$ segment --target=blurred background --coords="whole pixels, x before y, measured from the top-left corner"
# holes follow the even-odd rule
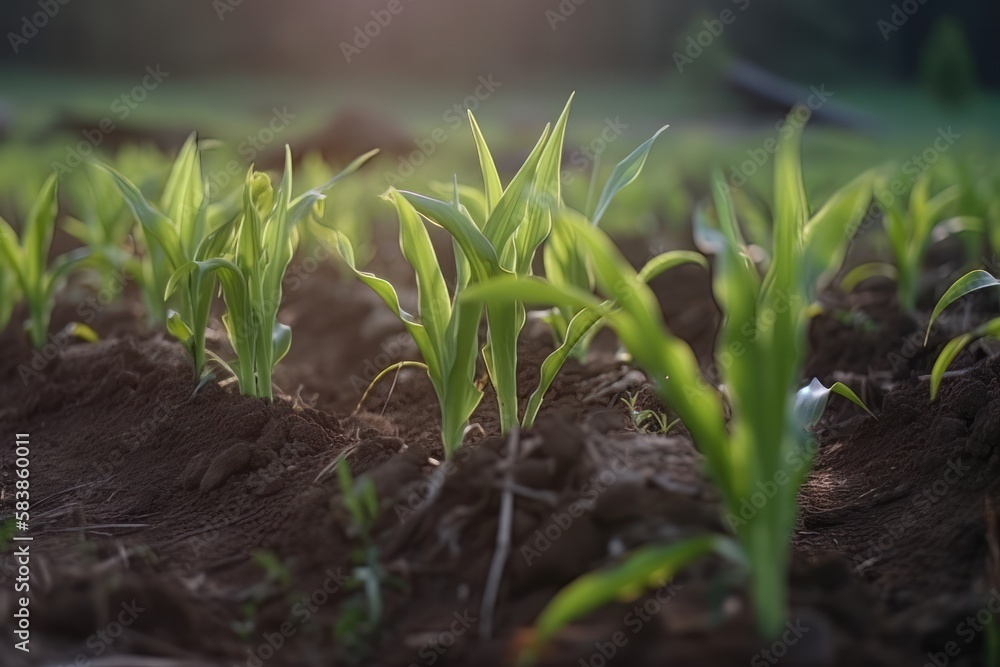
[[[907,161],[929,149],[942,133],[950,133],[949,155],[996,146],[999,112],[1000,2],[982,0],[872,2],[868,0],[447,0],[284,0],[173,0],[169,3],[105,0],[6,0],[0,8],[0,199],[56,170],[96,155],[112,155],[126,147],[146,146],[170,153],[194,130],[223,142],[217,187],[229,187],[224,171],[239,181],[248,163],[278,169],[283,144],[290,143],[296,156],[336,164],[374,146],[383,149],[373,187],[446,179],[462,165],[476,164],[464,111],[474,109],[502,165],[513,170],[573,90],[577,92],[564,166],[571,172],[610,167],[662,124],[672,125],[654,152],[653,192],[671,191],[651,214],[658,219],[686,217],[713,165],[766,190],[768,170],[749,164],[779,131],[778,122],[796,101],[813,109],[806,146],[809,187],[820,188],[887,160]]]

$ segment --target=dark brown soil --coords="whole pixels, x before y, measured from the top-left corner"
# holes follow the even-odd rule
[[[802,514],[797,546],[805,552],[826,551],[839,554],[851,563],[854,573],[871,583],[886,608],[907,618],[920,634],[964,643],[958,624],[968,613],[974,615],[998,586],[994,506],[1000,496],[1000,358],[990,358],[945,381],[939,399],[929,405],[926,381],[910,382],[886,395],[878,419],[863,417],[825,426],[813,473],[801,493]],[[925,650],[941,650],[928,645]]]
[[[180,346],[144,331],[132,300],[98,309],[91,323],[105,339],[97,345],[58,340],[49,359],[34,357],[11,329],[0,335],[0,432],[32,434],[33,648],[31,659],[0,646],[0,665],[59,665],[119,655],[121,665],[143,667],[141,656],[173,659],[177,665],[507,665],[540,611],[562,585],[633,547],[726,529],[696,453],[681,429],[666,437],[635,432],[620,397],[636,392],[643,407],[660,408],[641,375],[616,360],[613,337],[599,337],[586,364],[570,362],[552,389],[537,428],[511,439],[498,437],[493,395],[487,390],[465,447],[453,463],[441,464],[436,400],[427,378],[410,369],[385,379],[351,417],[364,389],[380,368],[417,353],[371,293],[323,265],[310,269],[300,260],[290,273],[282,317],[295,331],[292,350],[274,377],[283,394],[272,404],[239,396],[233,384],[196,386]],[[774,647],[758,639],[745,587],[730,563],[703,560],[661,589],[589,615],[563,632],[543,657],[544,665],[761,665],[831,665],[921,665],[952,640],[962,650],[949,664],[980,665],[985,633],[958,634],[961,620],[983,609],[1000,582],[997,463],[1000,438],[1000,361],[966,356],[934,405],[928,402],[925,356],[913,356],[898,374],[884,360],[912,330],[877,292],[861,292],[843,307],[866,312],[884,326],[871,332],[832,317],[814,322],[810,375],[856,374],[877,387],[878,421],[836,403],[820,427],[816,469],[803,490],[789,604],[792,641]],[[718,318],[705,271],[692,267],[666,274],[653,283],[669,321],[707,363]],[[330,465],[340,455],[374,485],[380,513],[370,533],[377,560],[370,561]],[[533,390],[540,362],[552,347],[541,323],[529,322],[521,351],[522,401]],[[377,562],[381,622],[365,625],[372,601],[350,578]],[[494,605],[483,605],[500,531],[511,542]],[[11,505],[12,456],[6,447],[0,465],[4,509]],[[109,643],[99,639],[127,609],[142,611]],[[0,608],[11,609],[11,558],[4,556]],[[77,299],[59,307],[53,330],[81,316]],[[512,500],[509,529],[500,530],[506,498]]]

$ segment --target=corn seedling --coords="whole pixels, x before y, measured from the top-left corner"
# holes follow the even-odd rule
[[[69,273],[89,258],[89,249],[80,249],[61,255],[49,267],[48,258],[58,212],[57,177],[54,173],[45,182],[25,218],[20,238],[9,224],[0,217],[0,255],[4,260],[5,268],[0,270],[0,282],[16,282],[16,290],[5,291],[0,302],[0,329],[8,322],[13,306],[13,295],[19,293],[27,303],[28,315],[26,326],[31,343],[38,349],[46,343],[56,293],[64,283]],[[1,285],[7,289],[13,285]]]
[[[474,210],[481,216],[478,220],[461,203],[461,192],[457,193],[454,204],[408,192],[400,193],[421,215],[450,232],[461,252],[460,257],[468,283],[477,284],[502,275],[531,275],[533,260],[538,249],[550,234],[552,222],[547,201],[558,201],[560,196],[560,174],[562,147],[571,104],[572,96],[553,128],[547,126],[525,162],[505,189],[502,184],[487,143],[473,115],[469,114],[483,178],[485,197]],[[517,342],[525,320],[525,307],[516,301],[486,305],[487,341],[482,351],[487,371],[497,396],[502,432],[508,432],[519,423],[517,380]]]
[[[370,196],[372,184],[365,179],[363,173],[357,178],[346,180],[338,185],[338,207],[315,211],[310,224],[300,226],[300,247],[305,251],[314,251],[319,257],[326,254],[324,234],[317,231],[317,225],[333,228],[342,233],[350,240],[355,253],[355,260],[363,267],[375,254],[373,221],[379,212],[374,209],[379,205],[378,200]],[[303,158],[296,174],[297,191],[304,184],[307,190],[329,181],[336,173],[332,167],[324,161],[321,155],[314,153]],[[339,264],[337,270],[344,270]]]
[[[400,248],[417,275],[418,311],[417,318],[401,309],[395,289],[386,281],[358,269],[352,245],[343,234],[336,234],[341,253],[362,282],[372,288],[402,321],[421,352],[441,408],[442,440],[447,458],[460,446],[471,415],[483,396],[474,379],[479,348],[478,328],[483,309],[479,304],[459,302],[458,297],[471,284],[477,284],[502,275],[529,275],[536,250],[548,235],[552,224],[540,193],[557,198],[561,147],[570,106],[568,102],[553,132],[548,125],[531,153],[507,188],[503,188],[489,149],[471,112],[470,117],[484,180],[484,194],[454,184],[452,202],[392,189],[384,197],[396,206],[400,227]],[[523,305],[512,301],[487,308],[487,342],[482,351],[498,400],[502,430],[507,431],[517,424],[516,343],[525,318]],[[452,236],[458,278],[452,296],[448,293],[439,262],[420,216],[445,229]]]
[[[211,206],[207,197],[197,136],[193,133],[183,146],[172,167],[158,206],[151,205],[136,185],[111,167],[103,167],[111,176],[119,192],[140,224],[146,250],[139,273],[147,304],[154,310],[156,321],[165,321],[168,331],[183,344],[192,358],[195,378],[200,381],[206,364],[205,335],[215,281],[196,274],[185,275],[182,284],[169,285],[172,275],[186,264],[217,256],[230,242],[232,220],[227,207]]]
[[[401,321],[420,351],[424,361],[423,365],[434,388],[440,406],[442,444],[447,457],[451,457],[462,442],[469,419],[482,398],[482,392],[475,382],[476,361],[478,354],[478,330],[483,307],[472,304],[458,304],[455,299],[469,283],[469,268],[457,246],[455,251],[459,279],[454,290],[454,295],[450,295],[429,235],[414,207],[397,190],[391,190],[383,197],[395,206],[400,226],[400,245],[405,259],[415,272],[418,295],[418,311],[416,317],[401,308],[396,291],[389,282],[358,268],[351,242],[344,234],[324,227],[320,229],[332,235],[341,255],[360,280],[374,291]],[[384,370],[372,383],[377,381],[396,366]]]
[[[936,228],[947,220],[946,213],[958,199],[960,192],[959,186],[951,186],[932,195],[931,190],[933,177],[931,171],[927,170],[918,177],[910,192],[908,201],[892,192],[890,182],[887,178],[881,178],[875,188],[875,195],[881,210],[883,226],[887,236],[894,263],[890,264],[878,262],[862,264],[849,271],[842,281],[842,287],[848,291],[867,278],[881,276],[894,279],[897,285],[898,302],[904,311],[912,313],[916,310],[920,276],[927,251],[931,243]],[[965,223],[974,224],[972,220],[956,219],[950,226],[953,231],[960,231]]]
[[[995,318],[949,341],[941,351],[932,369],[930,380],[930,391],[932,401],[937,397],[945,373],[961,352],[974,342],[983,338],[1000,338],[1000,318]],[[960,278],[948,289],[935,306],[928,323],[924,344],[929,338],[931,328],[945,309],[962,297],[984,288],[1000,286],[1000,280],[983,270],[973,270]]]
[[[541,243],[559,244],[546,261],[558,275],[557,281],[585,281],[589,284],[588,268],[577,260],[575,241],[553,230],[561,225],[569,210],[561,206],[561,154],[572,100],[571,96],[554,126],[545,130],[517,174],[504,189],[486,141],[472,113],[468,114],[479,158],[484,187],[482,195],[473,188],[456,186],[453,203],[408,192],[399,193],[422,217],[450,232],[456,246],[462,286],[480,283],[503,276],[532,276],[532,263]],[[523,427],[532,426],[547,390],[570,354],[601,320],[594,311],[572,312],[561,328],[560,347],[542,363],[540,380],[519,420],[517,376],[517,343],[527,315],[523,304],[516,301],[486,303],[487,340],[482,352],[488,374],[496,392],[502,432],[507,432],[520,422]],[[615,168],[597,204],[593,218],[597,223],[618,191],[637,177],[655,140],[655,135]],[[671,262],[692,261],[693,253],[679,253],[658,258],[650,263],[649,276],[670,267]]]
[[[323,205],[324,192],[368,161],[377,151],[359,157],[325,184],[292,199],[292,170],[291,151],[286,147],[285,172],[280,184],[276,190],[266,174],[249,169],[243,191],[242,208],[237,217],[217,228],[195,248],[193,259],[178,262],[168,281],[165,292],[168,297],[179,289],[186,293],[183,301],[192,305],[193,321],[174,317],[168,324],[175,335],[197,343],[195,349],[204,363],[204,339],[212,293],[217,277],[221,286],[227,310],[222,319],[236,357],[228,366],[237,378],[242,394],[270,399],[273,395],[271,378],[274,366],[287,354],[291,344],[291,329],[276,320],[282,297],[282,280],[293,255],[297,238],[296,225]]]
[[[593,288],[593,278],[574,233],[574,225],[588,222],[595,226],[599,225],[614,198],[627,186],[636,180],[644,167],[650,151],[657,138],[667,127],[663,127],[636,149],[613,169],[594,208],[590,209],[596,179],[591,179],[591,192],[588,196],[587,208],[589,215],[584,215],[564,205],[558,199],[554,202],[552,232],[545,245],[543,255],[546,279],[555,284],[577,288],[589,291]],[[580,311],[570,306],[562,306],[551,311],[546,317],[559,346],[571,341],[573,354],[579,358],[583,357],[588,346],[588,340],[597,329],[596,322],[589,314],[584,319],[595,322],[582,335],[578,334],[580,325],[570,326]],[[683,257],[682,252],[665,256]],[[595,165],[594,176],[598,173]]]
[[[73,214],[62,223],[65,231],[89,247],[98,263],[96,267],[102,275],[102,287],[112,290],[118,290],[125,274],[138,275],[142,271],[137,259],[125,246],[133,226],[132,213],[120,196],[113,180],[105,173],[97,171],[93,165],[88,166],[75,173],[64,186]]]
[[[661,397],[683,421],[703,455],[729,514],[736,517],[742,502],[764,485],[775,485],[775,496],[735,533],[749,567],[759,627],[765,636],[774,636],[784,624],[790,537],[796,513],[796,493],[808,470],[811,450],[808,430],[834,392],[862,406],[857,396],[840,383],[826,389],[817,381],[798,392],[805,342],[806,306],[810,303],[818,276],[834,270],[843,257],[847,241],[845,231],[863,211],[856,202],[871,190],[869,182],[853,182],[838,192],[810,218],[801,177],[797,133],[783,138],[776,156],[774,240],[770,267],[763,279],[748,257],[722,174],[714,179],[715,210],[719,228],[701,229],[702,237],[712,244],[715,255],[714,292],[725,317],[718,343],[719,354],[730,352],[732,360],[723,366],[724,389],[733,417],[726,423],[722,394],[703,380],[692,348],[666,330],[656,297],[605,234],[590,225],[578,225],[577,232],[590,255],[599,292],[614,299],[601,302],[586,291],[530,279],[503,279],[470,290],[464,298],[491,301],[516,298],[530,303],[565,304],[597,309],[616,332],[638,366],[647,372]],[[638,594],[653,574],[674,570],[688,559],[723,548],[718,538],[702,538],[672,546],[643,549],[615,572],[586,576],[559,593],[538,619],[535,648],[572,619],[625,593]]]

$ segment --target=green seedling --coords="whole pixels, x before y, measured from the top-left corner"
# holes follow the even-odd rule
[[[919,175],[911,190],[908,201],[892,192],[889,179],[881,177],[874,190],[881,210],[883,227],[886,233],[893,258],[893,263],[874,262],[859,265],[845,275],[841,284],[843,289],[850,291],[862,281],[875,276],[881,276],[896,280],[898,301],[904,311],[912,314],[916,310],[920,276],[927,251],[932,242],[935,230],[948,220],[947,213],[960,196],[959,186],[951,186],[932,195],[932,172],[928,170]],[[961,231],[966,225],[979,226],[973,219],[956,218],[950,224],[952,231]]]
[[[461,444],[472,413],[481,401],[482,391],[475,381],[476,361],[478,354],[478,330],[482,312],[482,306],[456,303],[455,299],[469,283],[468,263],[463,260],[460,249],[456,248],[458,277],[453,296],[449,294],[431,239],[416,210],[398,191],[391,190],[384,196],[396,209],[400,227],[400,244],[404,257],[416,274],[418,312],[415,316],[402,309],[396,291],[389,282],[358,268],[351,242],[343,233],[324,229],[332,237],[346,263],[363,283],[370,287],[389,307],[401,321],[419,349],[424,361],[423,366],[434,388],[440,406],[442,443],[446,457],[451,457]],[[372,382],[377,382],[389,368]]]
[[[195,380],[201,380],[206,366],[205,336],[214,285],[214,280],[205,280],[196,274],[186,276],[182,283],[168,286],[172,275],[188,263],[201,261],[219,254],[231,243],[232,213],[227,206],[211,206],[207,197],[197,136],[193,133],[185,143],[172,166],[158,206],[151,204],[135,184],[111,167],[102,166],[110,174],[120,194],[140,224],[145,250],[137,275],[145,293],[152,320],[166,323],[167,330],[183,344],[192,358]]]
[[[961,352],[974,342],[983,338],[1000,338],[1000,318],[994,318],[963,334],[949,341],[944,347],[936,360],[931,372],[930,381],[931,400],[936,399],[945,373]],[[937,303],[928,322],[924,343],[926,345],[930,335],[931,328],[945,309],[964,296],[984,288],[1000,286],[1000,281],[984,270],[973,270],[954,282]]]
[[[702,215],[700,235],[715,255],[714,293],[725,318],[717,345],[720,354],[729,353],[732,359],[721,365],[724,391],[732,417],[726,422],[723,395],[704,381],[692,349],[666,329],[656,297],[606,236],[590,225],[577,226],[579,237],[589,252],[599,291],[609,299],[602,302],[585,291],[526,278],[498,280],[467,292],[464,298],[491,301],[516,298],[529,303],[564,304],[597,309],[616,332],[638,366],[646,371],[664,402],[681,418],[701,452],[728,512],[737,517],[741,503],[763,485],[782,479],[768,503],[735,532],[740,551],[749,566],[758,624],[764,636],[773,637],[783,625],[786,613],[787,570],[790,537],[796,517],[796,493],[807,472],[811,450],[809,431],[832,392],[864,405],[850,389],[838,384],[828,389],[816,382],[799,392],[808,306],[813,300],[817,278],[836,270],[844,255],[849,230],[863,210],[856,205],[871,183],[851,182],[810,217],[799,163],[799,134],[784,137],[776,155],[774,240],[768,272],[763,278],[750,258],[736,220],[726,180],[718,173],[713,185],[717,226],[709,227],[707,215]],[[557,630],[584,611],[623,594],[636,594],[646,583],[650,572],[678,568],[681,554],[691,558],[720,548],[716,538],[696,538],[696,542],[638,553],[642,568],[631,558],[616,573],[600,577],[602,585],[595,588],[591,574],[561,592],[541,615],[533,652]]]
[[[212,294],[217,278],[221,286],[227,310],[222,319],[237,358],[227,365],[238,380],[241,392],[246,395],[272,399],[272,371],[291,347],[291,329],[276,320],[282,297],[282,280],[293,255],[297,238],[297,224],[323,205],[324,193],[341,179],[357,170],[378,151],[373,151],[358,158],[323,185],[292,199],[292,152],[286,147],[285,173],[276,190],[267,175],[250,169],[245,182],[241,209],[237,217],[215,228],[194,251],[192,259],[184,262],[182,253],[177,253],[174,271],[167,282],[165,293],[168,297],[180,289],[184,295],[181,302],[189,305],[192,319],[173,317],[167,322],[171,332],[180,339],[191,343],[197,362],[204,363],[204,340]]]
[[[112,293],[119,292],[125,275],[141,275],[141,266],[137,258],[126,247],[133,225],[133,217],[128,207],[119,195],[114,181],[106,173],[90,164],[77,172],[63,185],[73,216],[67,218],[63,224],[64,230],[90,248],[101,276],[103,289]]]
[[[481,193],[473,188],[456,186],[452,203],[409,192],[397,193],[428,221],[447,230],[454,240],[460,278],[456,294],[466,287],[504,276],[532,276],[532,264],[539,248],[546,240],[546,265],[556,283],[591,284],[588,270],[577,255],[578,250],[572,237],[559,231],[573,215],[561,203],[561,156],[572,96],[554,126],[546,129],[511,182],[504,188],[486,141],[472,113],[468,114],[477,148],[484,187]],[[529,399],[523,414],[519,415],[517,376],[517,343],[527,315],[521,302],[497,302],[486,304],[487,340],[482,352],[487,372],[496,392],[502,432],[507,432],[519,423],[526,428],[533,424],[545,394],[561,367],[601,321],[593,310],[583,313],[566,308],[557,327],[560,346],[542,365],[539,384]],[[655,136],[616,167],[598,201],[593,220],[598,223],[615,195],[639,175]],[[647,272],[648,277],[683,261],[704,261],[694,253],[672,253],[653,260]]]
[[[667,128],[663,127],[616,166],[612,171],[592,211],[586,216],[556,201],[553,209],[551,234],[544,247],[543,254],[546,279],[555,284],[587,290],[593,289],[593,280],[590,269],[586,262],[586,253],[582,252],[574,233],[574,225],[586,222],[595,226],[599,225],[615,197],[627,186],[636,181],[646,162],[650,151],[656,140]],[[552,329],[558,345],[564,345],[568,340],[573,343],[572,354],[578,358],[584,358],[589,340],[599,327],[593,325],[576,340],[580,326],[571,326],[572,321],[581,312],[571,307],[563,306],[552,311],[545,317]],[[595,179],[591,180],[591,192],[594,192]],[[595,166],[594,177],[598,173]]]
[[[90,256],[90,249],[78,249],[59,256],[49,266],[48,258],[58,210],[57,177],[54,173],[46,180],[25,219],[20,238],[7,221],[0,218],[0,254],[3,258],[4,267],[0,269],[0,285],[4,290],[0,295],[0,330],[8,323],[18,293],[27,302],[28,316],[26,327],[32,345],[39,349],[46,344],[56,294],[72,271],[80,267]]]
[[[341,494],[341,499],[350,517],[350,532],[361,541],[361,547],[352,552],[353,570],[347,585],[347,589],[359,589],[359,594],[353,596],[344,603],[334,627],[335,639],[349,661],[356,662],[364,659],[368,654],[381,625],[384,609],[383,590],[386,585],[405,589],[405,583],[389,574],[381,564],[378,550],[372,532],[381,513],[374,483],[369,477],[355,479],[346,460],[340,460],[337,466],[337,473]]]
[[[629,410],[629,415],[634,428],[643,433],[653,433],[665,436],[680,420],[679,418],[672,420],[663,412],[649,409],[639,409],[637,405],[638,397],[633,394],[620,399]]]

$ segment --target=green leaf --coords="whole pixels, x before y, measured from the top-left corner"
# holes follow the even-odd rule
[[[140,223],[145,233],[154,240],[166,255],[171,264],[170,271],[174,270],[185,262],[178,233],[169,219],[150,204],[135,185],[115,170],[105,165],[101,165],[112,177],[121,194]]]
[[[541,365],[539,382],[538,386],[529,398],[522,422],[523,428],[532,428],[546,393],[551,386],[555,378],[578,344],[587,337],[590,333],[603,319],[600,310],[594,307],[581,309],[568,324],[566,335],[561,345],[547,357]]]
[[[523,220],[535,180],[535,174],[538,163],[546,146],[550,128],[547,124],[537,143],[520,169],[506,189],[494,208],[482,231],[498,255],[503,252],[509,240]]]
[[[378,295],[405,326],[433,373],[440,374],[441,368],[435,349],[424,326],[415,318],[401,307],[395,290],[389,282],[368,272],[361,271],[356,265],[353,248],[348,238],[339,231],[328,230],[334,237],[336,245],[341,256],[358,278]]]
[[[976,340],[978,336],[972,333],[967,333],[953,339],[946,344],[937,358],[931,372],[930,383],[930,393],[932,402],[937,397],[944,374],[962,351],[970,344]]]
[[[190,327],[182,318],[179,313],[173,310],[168,310],[166,325],[168,332],[176,338],[180,343],[188,344],[194,334]]]
[[[480,231],[472,219],[448,203],[411,192],[398,191],[421,215],[433,223],[446,229],[461,247],[477,281],[483,281],[501,272],[496,250],[484,232]]]
[[[990,287],[1000,286],[1000,281],[984,270],[973,270],[960,278],[948,288],[936,305],[929,319],[925,335],[924,346],[928,341],[931,327],[943,311],[960,298],[978,290]]]
[[[703,536],[692,538],[666,547],[660,546],[645,547],[628,556],[622,564],[612,569],[583,575],[565,587],[552,599],[539,616],[535,626],[533,640],[520,659],[520,664],[533,664],[542,649],[559,631],[595,610],[617,600],[631,601],[648,589],[665,586],[675,574],[695,560],[711,553],[729,553],[733,550],[727,539],[715,536]]]
[[[641,281],[647,283],[662,273],[672,268],[685,264],[694,264],[699,265],[708,270],[709,266],[707,259],[701,254],[696,252],[677,250],[663,253],[652,258],[640,270],[638,276]]]
[[[283,359],[290,350],[292,339],[292,331],[290,327],[277,322],[275,322],[272,331],[272,357],[271,361],[272,365],[276,364]]]
[[[876,277],[883,277],[894,280],[898,278],[898,272],[895,266],[882,262],[872,262],[858,265],[849,271],[841,281],[840,288],[846,292],[851,292],[863,281]]]
[[[76,322],[70,322],[62,329],[66,334],[70,336],[84,341],[90,343],[97,343],[100,339],[99,335],[90,327],[84,323]]]
[[[290,222],[294,225],[301,221],[325,195],[325,193],[345,177],[356,172],[375,156],[379,153],[379,149],[374,149],[356,158],[342,170],[322,185],[310,190],[291,201],[288,214]]]
[[[534,277],[520,277],[507,275],[480,284],[472,285],[463,291],[459,297],[461,302],[476,302],[495,303],[514,300],[533,305],[550,305],[567,304],[579,309],[591,307],[601,308],[601,302],[589,293],[569,286],[556,285]]]
[[[388,193],[389,200],[395,205],[400,225],[400,246],[407,261],[413,268],[416,276],[418,292],[418,313],[432,343],[436,343],[436,359],[445,360],[450,354],[450,350],[444,348],[447,330],[452,312],[450,296],[430,237],[416,210],[398,191],[393,190]]]
[[[836,382],[827,389],[818,378],[814,378],[811,383],[797,392],[795,398],[794,412],[796,423],[804,429],[814,426],[819,420],[824,412],[831,393],[837,394],[849,400],[866,411],[870,416],[876,417],[871,411],[852,390],[841,382]]]
[[[875,415],[856,394],[856,393],[843,383],[839,382],[835,382],[830,388],[830,392],[842,396],[864,410],[871,416],[877,419]]]
[[[978,327],[971,332],[958,336],[947,343],[944,347],[936,360],[931,372],[930,383],[930,392],[932,401],[936,399],[945,373],[953,362],[966,347],[977,340],[985,337],[1000,338],[1000,318],[995,318]]]
[[[468,116],[473,133],[479,158],[481,171],[483,175],[486,203],[486,220],[491,215],[503,194],[503,188],[492,156],[478,124],[471,110],[468,110]]]
[[[57,212],[57,175],[54,173],[46,179],[27,216],[23,232],[23,243],[24,261],[23,270],[26,284],[25,291],[26,295],[31,295],[31,286],[42,285],[42,277],[46,268]]]
[[[805,280],[806,284],[811,286],[823,277],[837,272],[843,263],[850,240],[868,211],[872,196],[872,173],[865,173],[838,190],[826,203],[806,224],[803,240],[805,252],[804,260],[806,273]]]
[[[663,126],[649,139],[638,147],[615,167],[606,183],[598,202],[592,221],[593,225],[597,226],[615,196],[621,189],[635,181],[643,169],[649,153],[656,140],[669,126]]]

